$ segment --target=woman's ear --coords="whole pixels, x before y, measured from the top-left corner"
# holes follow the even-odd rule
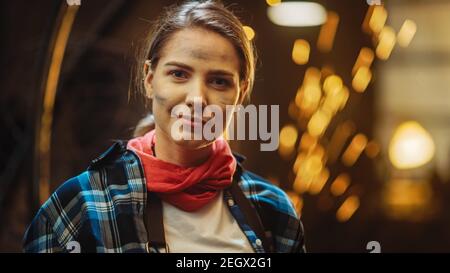
[[[248,91],[249,83],[248,85],[248,80],[244,80],[240,85],[240,89],[238,101],[237,103],[238,105],[243,104],[244,101],[247,96],[249,89]]]
[[[154,73],[151,67],[151,64],[150,60],[146,60],[144,64],[143,70],[144,76],[144,87],[146,92],[146,96],[150,99],[153,99],[154,94],[153,93],[153,85],[152,87],[153,73]]]

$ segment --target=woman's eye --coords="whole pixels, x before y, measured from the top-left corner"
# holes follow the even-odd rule
[[[172,75],[174,77],[178,79],[185,79],[187,78],[187,74],[183,71],[179,70],[172,70],[174,71],[170,71],[170,75]]]
[[[230,83],[228,80],[220,78],[215,78],[217,79],[214,79],[210,82],[214,85],[221,88],[227,87],[231,84]]]

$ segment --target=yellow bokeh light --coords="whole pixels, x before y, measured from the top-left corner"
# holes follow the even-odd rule
[[[419,167],[429,162],[433,158],[435,150],[434,142],[431,136],[418,122],[412,121],[407,121],[409,122],[402,123],[396,130],[389,144],[389,156],[390,160],[395,167],[401,169],[406,169]]]
[[[297,128],[293,125],[286,125],[281,129],[280,134],[279,144],[278,151],[281,157],[285,158],[283,159],[288,159],[293,153],[295,149],[295,146],[298,136]]]
[[[376,7],[372,5],[368,7],[364,20],[363,19],[362,29],[365,33],[370,34],[371,34],[371,30],[369,26],[369,21],[373,13],[374,7]]]
[[[419,179],[402,179],[394,178],[389,180],[384,189],[382,195],[383,206],[388,216],[397,220],[421,221],[428,216],[432,215],[432,209],[430,209],[433,204],[433,190],[430,181]]]
[[[376,48],[376,54],[379,59],[383,60],[387,60],[391,54],[396,42],[396,37],[395,32],[391,27],[387,26],[381,30],[379,37],[379,41],[378,44]]]
[[[275,6],[280,4],[281,2],[281,0],[266,0],[266,3],[270,6]]]
[[[314,155],[307,157],[303,163],[300,167],[300,171],[302,171],[305,173],[306,173],[311,176],[315,176],[318,174],[319,174],[323,167],[321,159],[321,157],[317,155]]]
[[[335,113],[339,110],[343,109],[349,97],[349,93],[348,89],[344,86],[338,93],[332,96],[327,96],[322,106],[323,108],[334,114]]]
[[[306,158],[306,154],[302,153],[299,153],[297,156],[293,166],[293,170],[295,174],[299,171],[298,170],[305,160]]]
[[[333,163],[338,159],[341,152],[347,139],[353,134],[355,130],[355,126],[353,122],[349,121],[346,121],[345,123],[339,124],[332,135],[331,139],[328,146],[328,152],[329,160],[332,164]]]
[[[313,149],[309,149],[311,150],[309,151],[310,155],[317,156],[324,162],[326,161],[326,156],[325,149],[322,145],[318,144],[316,144]]]
[[[414,206],[423,205],[431,194],[430,192],[429,185],[427,181],[421,181],[405,179],[390,179],[385,191],[384,195],[384,201],[391,206]]]
[[[358,197],[354,195],[352,195],[346,199],[338,210],[336,214],[337,220],[341,222],[344,222],[349,220],[360,206],[360,202]]]
[[[397,35],[397,39],[399,46],[403,47],[407,47],[409,45],[413,38],[417,30],[417,27],[415,22],[411,20],[405,20],[405,21],[400,29],[399,33]]]
[[[312,184],[313,178],[314,177],[310,176],[307,174],[299,171],[294,182],[293,187],[294,191],[300,194],[304,193],[308,191],[311,184]]]
[[[317,139],[306,132],[302,135],[299,146],[300,150],[302,150],[306,151],[316,146],[317,142]]]
[[[372,78],[372,74],[369,68],[365,66],[362,66],[358,68],[352,81],[352,86],[354,90],[361,93],[365,91],[365,90],[369,84]]]
[[[287,126],[283,127],[280,133],[280,144],[287,147],[293,147],[295,144],[297,140],[298,134],[296,127],[292,125],[285,125]]]
[[[328,169],[324,168],[321,172],[312,183],[308,190],[310,194],[315,195],[320,193],[326,183],[328,179],[330,174]]]
[[[296,105],[300,108],[301,107],[304,94],[303,95],[304,91],[304,86],[300,86],[302,87],[298,88],[294,101]]]
[[[303,109],[307,109],[314,110],[318,107],[321,97],[321,90],[319,86],[315,84],[309,84],[304,87],[303,91],[303,95],[300,104],[300,108]]]
[[[338,196],[342,195],[346,191],[350,184],[350,177],[349,175],[344,173],[345,174],[340,174],[333,182],[331,185],[330,190],[330,191],[334,196]]]
[[[286,192],[291,201],[294,206],[295,209],[298,214],[300,215],[303,207],[303,198],[296,193],[292,191],[288,191]]]
[[[368,142],[367,137],[363,134],[357,134],[352,140],[348,147],[342,156],[342,161],[346,166],[350,166],[354,164],[357,160],[359,157],[361,153],[365,148]]]
[[[304,87],[301,87],[297,93],[295,99],[295,103],[296,105],[299,109],[299,117],[299,121],[303,118],[309,117],[315,110],[317,106],[315,104],[311,104],[311,102],[304,99]]]
[[[249,26],[243,26],[243,29],[245,33],[248,40],[252,40],[255,36],[255,31]]]
[[[317,84],[317,86],[320,82],[321,76],[321,72],[318,68],[314,67],[308,67],[305,72],[304,80],[304,84],[306,85],[311,84]]]
[[[377,157],[380,152],[380,147],[378,143],[372,140],[367,145],[365,149],[365,152],[368,157],[373,159],[373,158]]]
[[[328,52],[331,51],[335,37],[339,21],[339,16],[336,12],[330,11],[327,14],[327,21],[322,25],[317,42],[317,47],[320,51],[324,52]]]
[[[292,52],[292,58],[295,63],[299,65],[301,65],[305,64],[309,61],[310,49],[310,45],[308,41],[301,39],[297,39],[294,43],[293,49]]]
[[[352,70],[352,74],[354,75],[358,69],[362,66],[364,66],[370,68],[370,67],[372,64],[374,59],[374,55],[375,55],[372,49],[365,47],[363,47],[360,51],[354,66]]]
[[[320,136],[323,134],[327,127],[331,119],[331,117],[330,113],[321,109],[314,113],[309,122],[307,126],[308,132],[311,136],[316,137]]]
[[[369,28],[375,33],[379,33],[385,25],[387,18],[388,15],[386,9],[382,6],[375,6],[371,15],[369,22]]]
[[[364,149],[367,144],[367,137],[363,134],[357,134],[353,139],[351,144],[349,145],[353,148],[358,151],[360,151],[364,150]]]
[[[335,75],[330,75],[325,79],[323,84],[323,88],[327,96],[329,96],[336,95],[343,87],[343,82],[341,78],[339,76]]]

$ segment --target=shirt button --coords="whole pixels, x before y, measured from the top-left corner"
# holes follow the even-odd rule
[[[234,201],[231,199],[228,200],[228,204],[231,208],[232,205],[233,207],[235,203],[234,202]]]
[[[255,242],[256,245],[258,246],[262,246],[262,241],[260,239],[256,239]]]

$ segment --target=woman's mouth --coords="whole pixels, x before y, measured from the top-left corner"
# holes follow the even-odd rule
[[[203,121],[200,119],[192,119],[182,118],[183,122],[183,124],[185,124],[192,127],[202,127],[203,125]]]
[[[195,117],[195,115],[191,117],[192,116],[179,115],[177,118],[182,120],[182,123],[188,126],[193,127],[201,127],[207,122],[201,118]]]

